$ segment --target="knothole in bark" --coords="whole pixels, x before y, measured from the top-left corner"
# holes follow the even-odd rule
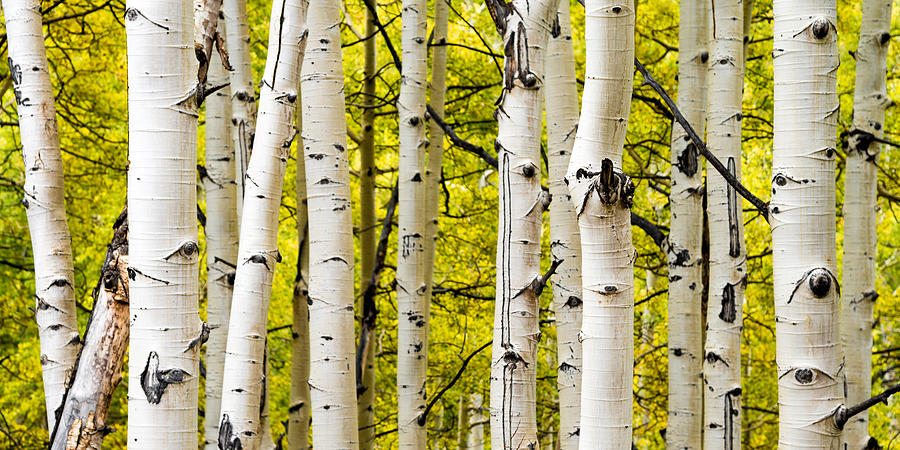
[[[159,356],[155,351],[151,351],[149,355],[145,368],[140,377],[140,383],[149,403],[154,404],[159,404],[166,388],[171,384],[176,384],[184,382],[191,375],[186,372],[178,368],[172,369],[159,370]]]

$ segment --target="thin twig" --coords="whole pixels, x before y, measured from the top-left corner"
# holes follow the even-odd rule
[[[491,340],[484,344],[469,355],[464,361],[454,377],[446,386],[441,389],[437,395],[433,397],[424,410],[418,417],[417,422],[420,426],[424,426],[427,420],[427,416],[434,405],[444,394],[448,390],[455,385],[462,375],[470,361],[480,352],[492,344],[493,340]]]

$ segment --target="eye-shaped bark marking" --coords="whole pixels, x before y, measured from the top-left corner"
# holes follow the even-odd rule
[[[179,368],[171,369],[159,370],[159,359],[158,355],[155,351],[151,351],[149,355],[145,368],[141,374],[140,383],[149,403],[152,404],[159,404],[166,388],[171,384],[177,384],[186,381],[191,375]]]
[[[199,247],[197,243],[193,241],[188,240],[181,243],[181,245],[175,250],[163,259],[168,260],[174,256],[178,255],[189,260],[199,253]]]
[[[839,282],[834,275],[828,268],[820,267],[808,271],[797,281],[793,290],[787,302],[789,304],[792,300],[805,281],[809,288],[811,293],[817,298],[821,299],[827,296],[830,292],[833,283],[837,295],[841,295]]]

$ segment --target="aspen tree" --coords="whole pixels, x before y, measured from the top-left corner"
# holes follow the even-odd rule
[[[705,356],[703,367],[704,449],[726,449],[741,448],[741,337],[744,290],[746,279],[746,256],[744,248],[742,199],[720,174],[710,170],[707,174],[707,211],[710,242],[709,281],[709,295],[707,313]],[[744,13],[742,0],[719,0],[713,10],[713,40],[710,54],[708,79],[710,100],[707,113],[707,146],[737,180],[741,180],[741,138],[744,30],[743,25]]]
[[[254,449],[269,442],[261,415],[265,413],[266,391],[266,357],[267,315],[275,268],[282,258],[277,248],[278,221],[285,170],[294,129],[293,124],[306,29],[305,22],[306,4],[305,0],[273,1],[270,23],[268,56],[261,85],[260,106],[254,142],[254,151],[247,170],[237,266],[225,358],[225,377],[223,381],[219,445],[236,445],[238,440],[243,447]]]
[[[35,315],[40,340],[41,364],[48,427],[53,430],[56,420],[55,411],[61,404],[67,380],[80,349],[75,302],[73,258],[69,231],[66,219],[64,177],[53,92],[50,77],[41,18],[41,2],[37,0],[2,0],[8,43],[8,61],[15,99],[25,172],[23,205],[26,211],[34,261],[35,289]]]
[[[230,73],[230,87],[232,94],[232,113],[233,135],[237,189],[237,215],[241,218],[245,186],[245,179],[256,126],[256,92],[252,69],[250,51],[250,39],[246,0],[222,0],[222,10],[228,32],[225,37],[226,45],[233,70]]]
[[[540,290],[543,286],[540,270],[540,244],[542,213],[550,202],[549,196],[541,190],[541,170],[540,161],[543,69],[545,46],[559,0],[514,0],[510,3],[500,0],[489,0],[487,4],[497,30],[503,39],[505,63],[501,96],[497,103],[498,136],[495,142],[499,164],[499,219],[496,263],[497,269],[496,294],[492,352],[490,401],[491,443],[493,449],[510,449],[536,447],[538,443],[536,420],[536,369],[537,346],[540,335],[538,324]]]
[[[317,220],[309,226],[310,263],[309,310],[311,415],[313,423],[313,443],[318,448],[358,449],[358,413],[354,365],[354,265],[349,164],[346,148],[346,130],[343,74],[340,33],[340,2],[336,0],[311,0],[308,11],[309,44],[302,75],[303,139],[307,179],[308,213]]]
[[[835,146],[838,99],[836,89],[838,60],[835,1],[791,0],[774,0],[774,67],[775,83],[774,150],[772,187],[773,193],[770,208],[773,242],[774,300],[776,320],[776,355],[779,397],[779,448],[838,448],[840,431],[832,417],[844,400],[842,389],[842,357],[838,327],[838,304],[839,288],[836,278],[835,219]]]
[[[622,157],[632,90],[635,22],[634,3],[630,0],[587,0],[585,8],[585,32],[587,61],[581,116],[571,159],[566,178],[579,225],[582,247],[583,321],[581,331],[583,350],[583,379],[591,381],[582,385],[580,432],[580,449],[624,449],[630,447],[632,440],[632,409],[634,293],[633,264],[635,253],[631,239],[630,210],[634,189],[632,182],[622,171]]]
[[[235,156],[233,144],[231,121],[231,90],[228,85],[206,98],[206,158],[204,185],[206,194],[207,288],[207,321],[209,328],[209,338],[206,345],[206,378],[205,445],[207,449],[217,449],[226,341],[237,258],[238,242],[237,191],[235,179]],[[228,82],[228,74],[217,56],[210,63],[209,84],[215,86]],[[225,21],[218,24],[220,33],[224,33]]]
[[[877,213],[877,163],[881,145],[873,140],[883,136],[885,110],[891,103],[886,90],[886,61],[890,38],[892,1],[886,0],[867,0],[862,2],[862,13],[859,43],[855,54],[856,68],[853,120],[847,153],[843,211],[844,227],[843,291],[841,301],[841,338],[844,354],[847,402],[852,405],[871,397],[873,309],[876,298],[875,279],[877,243],[876,223]],[[858,450],[868,448],[868,412],[863,412],[850,420],[846,425],[842,436],[843,448]]]
[[[396,280],[398,317],[397,383],[399,447],[403,449],[420,449],[426,446],[425,418],[420,415],[425,408],[428,342],[429,305],[425,301],[424,268],[422,262],[424,231],[424,153],[426,145],[425,134],[425,110],[427,75],[427,2],[423,0],[403,0],[402,5],[401,51],[403,64],[398,103],[399,142],[398,263]]]
[[[360,210],[360,292],[364,293],[368,290],[375,263],[376,253],[375,166],[375,112],[377,65],[377,35],[376,18],[371,9],[365,8],[365,36],[369,36],[364,45],[364,71],[361,126],[359,150],[361,163],[359,180]],[[363,359],[364,368],[361,382],[362,392],[357,392],[359,401],[358,412],[360,447],[364,450],[373,450],[375,445],[375,415],[374,411],[375,393],[375,353],[370,345]],[[372,1],[371,6],[374,9],[378,8],[376,2]]]
[[[128,396],[128,446],[133,449],[198,448],[197,407],[199,383],[199,350],[209,330],[200,321],[198,307],[199,248],[197,240],[196,203],[196,149],[198,96],[197,61],[193,48],[193,12],[191,2],[168,0],[129,0],[126,5],[125,19],[128,59],[129,168],[128,173],[129,281],[131,311]]]
[[[699,153],[683,128],[676,121],[673,125],[671,139],[671,180],[670,208],[671,212],[668,255],[669,282],[668,297],[668,418],[666,430],[666,443],[668,447],[682,449],[701,449],[703,392],[701,375],[703,356],[703,328],[701,307],[704,289],[702,251],[703,203],[703,176]],[[695,130],[702,134],[705,126],[707,80],[709,4],[707,0],[682,0],[680,4],[679,26],[678,107]]]
[[[555,25],[548,41],[546,67],[546,102],[550,193],[555,200],[550,207],[551,253],[554,261],[562,261],[553,280],[553,301],[556,319],[558,372],[557,377],[560,411],[560,449],[578,449],[581,391],[582,351],[578,336],[581,325],[582,308],[581,291],[581,242],[575,213],[565,182],[565,176],[575,139],[579,117],[579,108],[570,17],[569,0],[560,0]]]
[[[480,394],[471,394],[469,397],[469,406],[467,439],[465,449],[481,450],[484,449],[484,424],[486,421],[483,414],[482,397]]]

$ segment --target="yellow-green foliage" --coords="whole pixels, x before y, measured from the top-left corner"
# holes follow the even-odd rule
[[[127,161],[127,83],[122,1],[73,0],[65,2],[44,2],[45,31],[56,96],[65,167],[68,216],[73,240],[80,325],[83,333],[92,304],[91,291],[96,282],[112,224],[124,204]],[[496,175],[477,157],[447,144],[445,157],[429,355],[429,400],[454,376],[464,358],[491,338],[497,216]],[[36,326],[33,319],[33,279],[29,236],[22,201],[23,172],[8,68],[0,69],[0,384],[0,448],[39,448],[47,438]],[[777,399],[771,279],[771,241],[766,223],[746,204],[745,215],[749,273],[743,332],[744,442],[748,448],[773,448],[777,438]],[[450,13],[447,120],[461,136],[491,151],[497,127],[492,115],[501,84],[502,44],[481,0],[453,0]],[[635,328],[635,444],[640,448],[663,448],[666,413],[666,257],[642,231],[635,229],[636,263],[636,307]],[[772,6],[768,2],[757,2],[749,47],[744,100],[744,179],[750,190],[764,199],[769,198],[772,134]],[[629,128],[624,168],[636,181],[635,212],[668,229],[667,187],[670,122],[649,99],[657,98],[637,74]],[[284,431],[289,393],[291,302],[297,255],[294,182],[295,165],[291,162],[285,183],[279,245],[285,260],[278,266],[269,318],[271,427],[276,440]],[[378,294],[376,425],[381,449],[396,447],[395,420],[396,307],[393,287],[396,241],[393,234]],[[638,3],[637,56],[674,96],[677,92],[678,1],[662,0]],[[396,178],[397,144],[395,104],[400,78],[382,38],[378,36],[376,147],[379,221]],[[900,346],[891,333],[898,319],[896,286],[900,280],[900,233],[893,199],[880,199],[876,350]],[[455,447],[459,396],[480,392],[488,402],[489,349],[474,358],[458,383],[437,403],[429,420],[429,441],[432,448]],[[549,288],[541,298],[541,338],[538,362],[539,437],[546,446],[557,428],[555,334]],[[343,35],[348,125],[353,135],[360,133],[364,15],[363,2],[353,0],[345,5]],[[856,47],[861,1],[839,1],[841,132],[848,130],[852,113],[854,62],[849,52]],[[261,74],[267,44],[269,1],[249,0],[254,74]],[[124,448],[126,420],[126,378],[117,390],[109,418],[113,431],[104,441],[107,448]],[[884,446],[899,432],[890,419],[900,408],[883,406],[873,409],[871,432]],[[887,191],[899,194],[896,149],[885,147],[880,160],[880,179]],[[876,354],[873,376],[876,392],[900,367],[893,353]],[[400,1],[380,3],[379,13],[398,52]],[[584,73],[583,8],[572,0],[578,78]],[[894,45],[888,61],[888,94],[898,88],[898,53]],[[885,138],[897,141],[897,108],[888,109]],[[838,215],[842,205],[842,155],[838,165]],[[544,232],[543,267],[549,266],[549,233]],[[359,168],[357,148],[351,143],[352,167]],[[660,279],[653,287],[646,284],[650,272]],[[6,54],[6,34],[0,35],[0,52]],[[895,7],[894,35],[900,25]],[[200,283],[205,287],[205,268]]]

